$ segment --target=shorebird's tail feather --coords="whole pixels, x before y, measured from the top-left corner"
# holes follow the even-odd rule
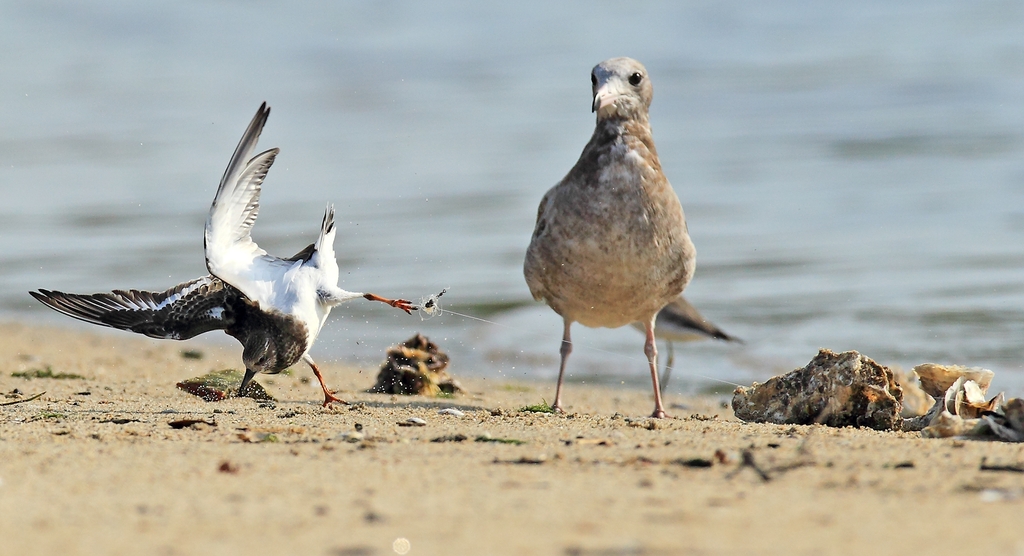
[[[333,246],[333,233],[335,229],[334,220],[334,209],[333,204],[328,204],[322,223],[321,231],[318,239],[315,245],[316,250],[320,251],[324,249],[325,245]]]
[[[208,331],[224,329],[232,323],[227,301],[240,294],[224,282],[211,275],[180,284],[164,292],[152,292],[137,290],[116,290],[112,292],[87,295],[67,293],[42,289],[28,292],[36,299],[54,310],[74,318],[95,324],[139,333],[150,337],[183,340]]]
[[[328,204],[323,219],[320,234],[314,245],[315,250],[322,258],[333,260],[335,259],[334,242],[336,231],[334,220],[334,209],[333,204]]]

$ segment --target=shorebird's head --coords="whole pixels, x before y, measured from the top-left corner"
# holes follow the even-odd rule
[[[591,75],[593,99],[592,111],[597,113],[598,121],[611,117],[634,118],[646,115],[653,96],[653,90],[646,69],[639,61],[626,57],[619,57],[604,61],[594,67]]]
[[[273,368],[277,361],[275,344],[271,340],[270,336],[264,331],[260,330],[249,334],[243,342],[243,348],[242,359],[246,369],[246,375],[254,374],[264,372],[273,372],[277,369]]]

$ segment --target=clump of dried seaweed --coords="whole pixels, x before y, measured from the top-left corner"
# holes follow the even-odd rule
[[[446,372],[449,362],[449,356],[440,350],[437,345],[421,334],[417,334],[408,340],[387,350],[387,359],[380,369],[376,384],[367,392],[406,395],[420,395],[429,396],[452,395],[464,391],[457,381]]]

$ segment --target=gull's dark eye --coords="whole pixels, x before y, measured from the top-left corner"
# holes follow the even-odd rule
[[[631,86],[635,86],[639,85],[642,81],[643,77],[641,73],[635,72],[630,75],[628,80]]]
[[[591,78],[592,86],[595,87],[597,86],[597,79],[595,74],[591,74]]]

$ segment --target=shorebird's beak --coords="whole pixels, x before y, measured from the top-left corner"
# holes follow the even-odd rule
[[[247,368],[244,376],[241,383],[238,393],[238,397],[243,397],[246,389],[249,383],[253,378],[257,372]]]

